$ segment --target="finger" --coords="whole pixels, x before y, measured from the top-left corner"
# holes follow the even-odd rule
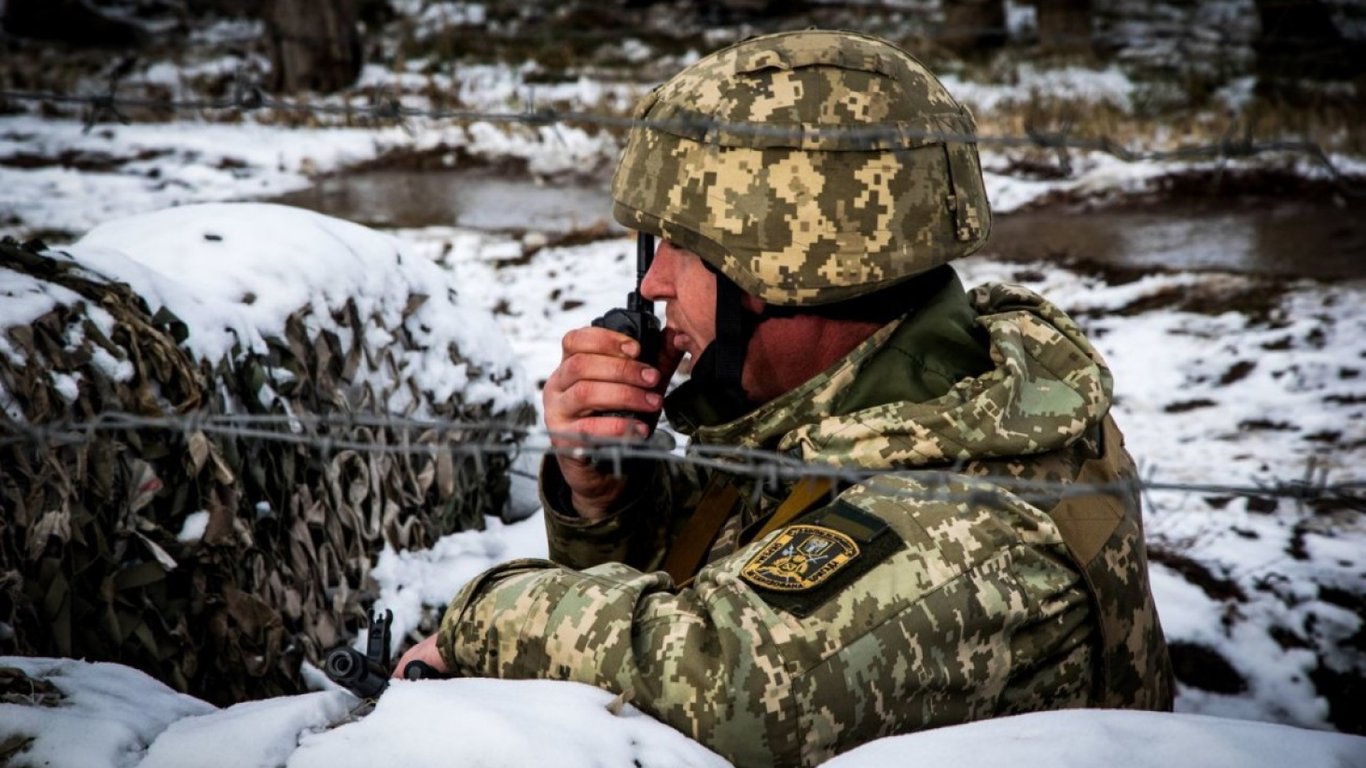
[[[609,416],[597,416],[579,419],[569,422],[561,429],[551,429],[551,444],[558,447],[591,445],[596,442],[606,440],[616,440],[635,437],[644,437],[648,435],[648,427],[640,420],[627,416],[613,415]]]
[[[402,679],[401,671],[405,668],[408,663],[416,658],[415,653],[417,646],[407,652],[401,657],[391,673],[391,679]]]
[[[559,376],[559,385],[566,387],[580,381],[587,381],[622,384],[639,387],[652,388],[660,382],[661,378],[660,372],[652,366],[633,359],[592,354],[575,354],[563,362],[557,372]]]
[[[438,672],[443,672],[447,671],[445,662],[437,645],[437,635],[431,635],[410,648],[401,658],[391,674],[394,679],[402,679],[409,664],[416,661],[425,663]]]
[[[637,386],[595,381],[579,381],[565,389],[558,404],[556,417],[582,418],[598,415],[605,411],[620,411],[654,413],[662,406],[662,397],[658,392]]]
[[[402,673],[403,678],[409,680],[434,679],[442,677],[445,671],[425,660],[418,659],[407,663],[403,666]]]
[[[562,358],[567,359],[574,354],[595,354],[633,359],[640,354],[639,342],[623,333],[590,326],[571,330],[562,339]]]
[[[582,379],[574,381],[558,370],[547,383],[542,394],[545,422],[550,429],[562,428],[573,420],[600,415],[604,412],[643,412],[652,413],[662,405],[662,395],[652,388],[639,384],[626,384]]]

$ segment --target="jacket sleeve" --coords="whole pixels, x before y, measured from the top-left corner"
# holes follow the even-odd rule
[[[573,570],[612,562],[623,563],[642,571],[652,571],[661,568],[672,538],[688,518],[699,494],[700,480],[692,468],[660,462],[634,462],[625,468],[632,479],[624,500],[607,518],[590,524],[573,510],[568,487],[553,456],[543,459],[540,475],[540,486],[550,559]]]
[[[1044,514],[1006,494],[956,501],[914,498],[929,489],[904,478],[890,479],[894,487],[874,488],[882,479],[848,490],[840,500],[888,522],[897,547],[881,546],[879,560],[870,551],[857,577],[826,593],[814,589],[800,610],[749,583],[741,572],[783,529],[703,569],[689,588],[675,589],[668,576],[610,562],[577,572],[543,560],[519,560],[490,570],[462,589],[444,618],[438,646],[453,673],[474,676],[573,680],[632,695],[637,706],[740,765],[812,764],[878,736],[1031,708],[1068,706],[1083,701],[1089,682],[1089,611],[1077,574],[1067,561],[1056,529]]]
[[[548,455],[543,462],[540,474],[540,488],[545,520],[549,557],[555,562],[571,569],[581,569],[608,562],[626,563],[643,570],[654,570],[662,562],[667,546],[672,503],[667,484],[660,477],[662,469],[654,464],[640,466],[627,491],[628,500],[602,520],[594,522],[585,521],[572,507],[569,491],[554,457]]]

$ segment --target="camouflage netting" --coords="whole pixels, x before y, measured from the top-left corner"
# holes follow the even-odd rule
[[[449,420],[526,424],[535,412],[524,398],[512,406],[466,401],[459,389],[438,398],[416,381],[419,372],[399,359],[414,346],[412,316],[428,297],[411,292],[397,323],[346,298],[321,317],[315,302],[288,315],[282,334],[263,334],[264,344],[241,345],[217,360],[199,359],[187,345],[185,323],[165,309],[155,312],[129,285],[102,275],[71,255],[7,240],[0,247],[0,295],[9,307],[0,317],[0,587],[0,654],[68,656],[125,663],[215,704],[300,691],[300,660],[318,662],[327,649],[354,634],[374,593],[369,568],[381,547],[422,548],[447,532],[483,527],[483,516],[504,511],[516,429],[405,433],[391,427],[354,425],[253,427],[320,439],[285,441],[211,429],[117,426],[61,436],[55,426],[117,412],[149,416],[249,414],[377,415],[406,402],[405,412]],[[386,445],[494,442],[505,450],[476,457],[458,452],[325,451],[322,434],[336,441]],[[448,357],[470,379],[495,384],[519,378],[513,370],[482,370],[452,345]],[[24,322],[12,322],[26,304],[42,310]]]

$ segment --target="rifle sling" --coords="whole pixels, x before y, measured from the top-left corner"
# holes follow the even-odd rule
[[[705,562],[705,557],[739,497],[739,492],[729,477],[716,472],[709,483],[691,518],[671,545],[664,567],[679,588],[687,587]],[[807,476],[798,481],[789,494],[751,540],[760,538],[778,529],[809,509],[829,492],[832,486],[829,478]]]
[[[683,529],[671,544],[663,567],[681,589],[701,567],[707,551],[739,498],[739,493],[729,478],[718,472],[712,477],[693,513]]]
[[[757,540],[788,524],[791,520],[803,513],[828,494],[832,486],[831,478],[806,476],[797,482],[788,496],[757,533],[750,540]]]

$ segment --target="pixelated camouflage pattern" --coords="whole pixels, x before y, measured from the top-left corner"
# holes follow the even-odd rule
[[[457,674],[575,680],[634,694],[637,705],[740,765],[813,765],[872,739],[942,725],[1034,710],[1089,706],[1170,709],[1171,673],[1148,586],[1137,498],[1129,487],[1121,496],[1019,493],[1006,490],[1010,480],[1091,481],[1132,475],[1132,464],[1108,415],[1111,374],[1069,318],[1042,298],[1020,287],[988,284],[970,294],[997,367],[928,403],[896,402],[837,416],[830,405],[896,325],[886,327],[830,370],[736,422],[696,431],[693,440],[781,448],[812,462],[914,472],[882,475],[843,491],[839,499],[887,522],[906,544],[802,617],[773,606],[739,577],[742,567],[776,533],[713,559],[687,588],[679,589],[657,567],[705,477],[655,468],[652,488],[603,523],[576,524],[545,487],[553,561],[521,561],[493,569],[463,589],[446,614],[439,641],[443,655]],[[741,495],[741,518],[770,513],[786,493],[760,485]]]
[[[803,619],[773,607],[739,578],[739,571],[767,538],[704,568],[689,588],[676,591],[668,575],[608,562],[577,572],[546,561],[523,561],[499,567],[458,595],[443,623],[440,648],[459,674],[575,680],[634,694],[633,703],[741,766],[812,765],[876,737],[1044,707],[1084,706],[1089,698],[1091,659],[1087,598],[1078,574],[1069,567],[1058,531],[1041,511],[986,484],[946,474],[929,480],[890,476],[853,488],[842,498],[888,521],[906,545]],[[972,507],[937,497],[936,490],[983,495]]]
[[[777,305],[824,304],[871,292],[977,250],[989,236],[990,214],[975,143],[975,120],[922,64],[886,41],[850,32],[802,31],[755,37],[705,57],[647,95],[637,107],[636,117],[647,122],[632,129],[612,183],[615,218],[626,226],[661,236],[693,250],[750,293]]]
[[[1049,302],[1021,287],[992,283],[975,289],[969,297],[979,315],[978,323],[990,337],[990,355],[996,367],[983,375],[960,380],[947,394],[927,402],[894,402],[849,416],[832,413],[841,392],[853,381],[869,357],[893,332],[895,325],[886,326],[827,371],[738,420],[720,426],[699,428],[692,437],[704,443],[771,448],[811,463],[883,469],[941,465],[1012,456],[1033,456],[1070,445],[1098,423],[1109,409],[1112,377],[1104,362],[1072,320]]]
[[[635,475],[640,487],[649,489],[617,509],[613,515],[590,524],[573,513],[567,487],[555,457],[548,455],[543,459],[539,475],[542,505],[546,512],[548,554],[552,560],[578,569],[609,562],[627,563],[646,571],[661,569],[675,524],[680,525],[687,520],[685,515],[674,516],[674,510],[692,510],[706,482],[688,465],[683,465],[674,471],[660,463],[637,463],[627,467],[627,472]]]

